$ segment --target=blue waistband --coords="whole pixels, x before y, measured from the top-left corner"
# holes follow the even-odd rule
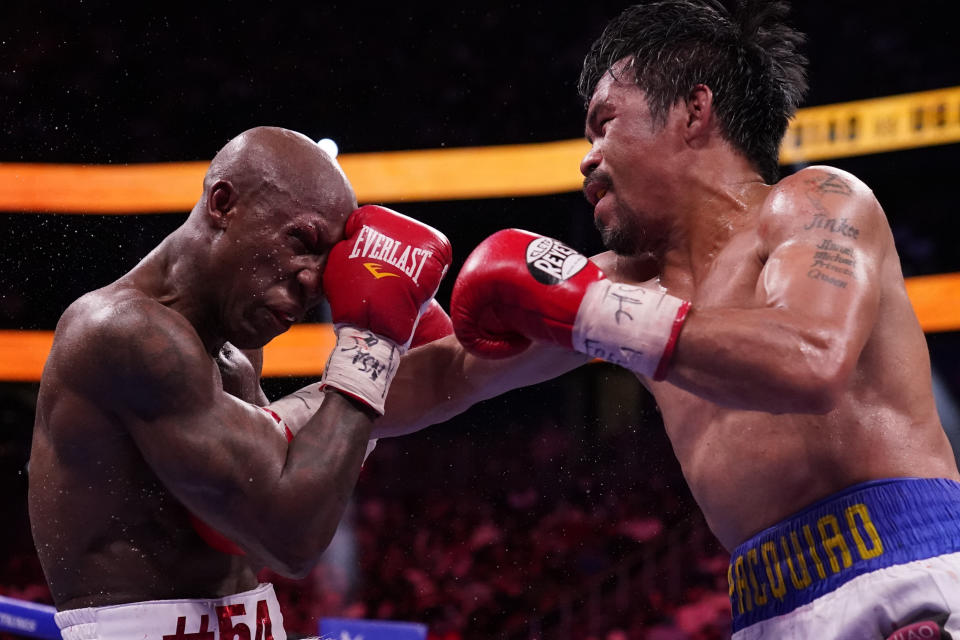
[[[734,632],[763,620],[787,613],[836,589],[856,576],[894,565],[960,551],[960,483],[945,479],[897,478],[858,484],[818,502],[785,520],[761,532],[735,549],[731,556],[728,577]]]

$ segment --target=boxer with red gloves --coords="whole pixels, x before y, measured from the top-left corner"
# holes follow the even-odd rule
[[[426,313],[421,332],[442,334],[447,320],[431,299],[450,261],[450,243],[433,229],[382,207],[357,208],[354,192],[338,164],[307,136],[274,127],[257,127],[233,139],[216,155],[204,177],[202,195],[187,218],[129,273],[73,302],[60,320],[41,383],[30,465],[30,514],[33,533],[58,614],[55,619],[67,640],[113,637],[160,637],[218,625],[221,634],[285,638],[279,604],[270,584],[258,585],[257,573],[263,566],[290,577],[306,575],[329,544],[353,489],[400,356],[412,343],[422,310]],[[263,346],[318,304],[328,294],[340,337],[315,404],[296,397],[270,405],[259,384]]]
[[[518,229],[507,229],[486,238],[468,257],[456,281],[451,301],[452,319],[457,337],[468,351],[487,358],[502,358],[520,353],[534,340],[549,342],[623,366],[639,374],[657,379],[663,379],[690,304],[657,288],[616,283],[607,279],[599,268],[584,256],[557,240]]]
[[[926,342],[905,288],[894,235],[874,192],[852,174],[826,166],[806,166],[779,180],[778,168],[783,136],[806,87],[801,35],[787,25],[785,2],[725,3],[660,0],[630,6],[609,24],[584,61],[579,87],[587,106],[585,133],[589,147],[579,166],[594,222],[609,253],[595,258],[603,274],[558,243],[511,230],[491,237],[468,260],[454,289],[451,312],[457,334],[473,355],[512,357],[480,363],[450,347],[433,355],[455,372],[425,400],[447,406],[431,410],[442,417],[501,391],[565,372],[567,364],[543,359],[555,345],[619,363],[637,373],[655,401],[677,461],[709,527],[730,553],[729,588],[734,640],[769,638],[892,638],[918,634],[958,636],[960,627],[960,471],[937,412]],[[405,362],[411,373],[422,369],[419,352]]]
[[[278,430],[288,442],[292,441],[296,432],[300,430],[319,408],[326,396],[322,389],[322,383],[313,383],[262,408],[276,423]],[[450,318],[435,299],[431,299],[420,316],[410,344],[411,349],[427,344],[453,334],[453,326]],[[220,552],[235,555],[246,555],[242,548],[226,536],[195,516],[191,514],[191,523],[196,531],[210,547]],[[364,458],[364,462],[376,447],[377,439],[372,437],[368,442]]]
[[[346,238],[332,248],[324,272],[324,287],[337,333],[337,345],[331,353],[321,383],[313,383],[263,408],[289,442],[316,412],[326,397],[325,388],[341,390],[381,414],[386,395],[400,355],[408,349],[453,333],[450,319],[433,296],[451,262],[451,246],[445,236],[431,227],[384,207],[368,205],[353,211],[346,224]],[[215,550],[234,555],[244,555],[243,549],[226,536],[192,514],[191,521],[198,534]],[[376,446],[376,439],[370,439],[364,460]]]

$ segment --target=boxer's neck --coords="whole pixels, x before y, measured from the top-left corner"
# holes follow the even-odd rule
[[[219,300],[216,285],[219,279],[211,275],[208,242],[186,223],[168,236],[126,276],[133,286],[158,302],[183,316],[196,330],[208,353],[216,355],[226,341],[217,313]]]
[[[755,225],[758,213],[771,188],[754,175],[742,173],[729,176],[726,180],[694,178],[689,191],[689,196],[678,211],[661,259],[661,280],[667,287],[672,283],[685,282],[694,287],[705,277],[716,257],[735,235]]]

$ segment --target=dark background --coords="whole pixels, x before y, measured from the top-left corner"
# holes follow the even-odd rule
[[[522,2],[489,9],[425,3],[383,6],[362,2],[293,5],[230,3],[144,10],[118,3],[3,2],[0,8],[0,162],[127,163],[210,159],[228,139],[252,125],[273,124],[336,140],[342,153],[548,141],[582,136],[583,104],[575,89],[582,57],[605,23],[625,5],[611,2],[568,4]],[[956,1],[868,2],[796,2],[791,21],[808,36],[810,90],[804,107],[960,85]],[[104,285],[125,272],[183,220],[186,212],[133,216],[62,216],[0,212],[0,328],[52,329],[64,308],[83,292]],[[639,386],[602,367],[568,375],[533,391],[511,393],[452,422],[394,444],[395,467],[379,478],[385,488],[418,470],[396,452],[426,447],[442,455],[455,437],[502,442],[500,453],[508,457],[516,423],[569,422],[587,457],[600,461],[601,432],[614,428],[633,430],[637,459],[671,478],[679,477],[651,403]],[[857,175],[873,188],[890,219],[907,276],[960,270],[956,228],[957,144],[830,161]],[[600,249],[588,206],[579,193],[540,197],[388,204],[443,230],[455,244],[455,271],[474,245],[497,229],[513,225],[557,236],[589,254]],[[0,516],[5,522],[0,541],[4,550],[30,547],[25,515],[25,476],[36,384],[0,384]],[[955,332],[929,336],[934,367],[946,401],[960,390],[960,340]],[[268,380],[265,387],[274,396],[302,385],[303,380]],[[451,278],[437,296],[447,306]],[[497,487],[477,487],[481,495],[496,494]],[[611,409],[610,402],[624,403],[628,409]]]

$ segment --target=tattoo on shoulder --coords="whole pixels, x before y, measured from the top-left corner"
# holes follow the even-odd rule
[[[848,238],[857,239],[860,232],[859,228],[855,227],[849,223],[848,219],[844,217],[837,218],[833,217],[829,217],[829,213],[824,209],[814,213],[813,218],[808,224],[804,226],[804,230],[818,229],[822,229],[829,232],[839,234]]]
[[[824,282],[832,286],[843,289],[847,287],[849,280],[855,276],[853,269],[856,265],[854,250],[849,246],[837,244],[828,238],[825,238],[816,246],[812,261],[807,273],[808,278]]]
[[[833,194],[847,196],[852,195],[853,191],[848,183],[834,173],[824,176],[806,179],[806,184],[810,186],[806,193],[808,200],[814,209],[813,219],[805,226],[803,230],[821,229],[842,235],[848,238],[855,239],[859,236],[860,230],[856,227],[850,224],[848,219],[843,217],[834,217],[821,200],[821,196],[825,194]]]
[[[812,178],[806,181],[816,190],[821,193],[827,193],[848,196],[852,195],[853,191],[847,182],[837,175],[833,174],[829,174],[825,177]]]

